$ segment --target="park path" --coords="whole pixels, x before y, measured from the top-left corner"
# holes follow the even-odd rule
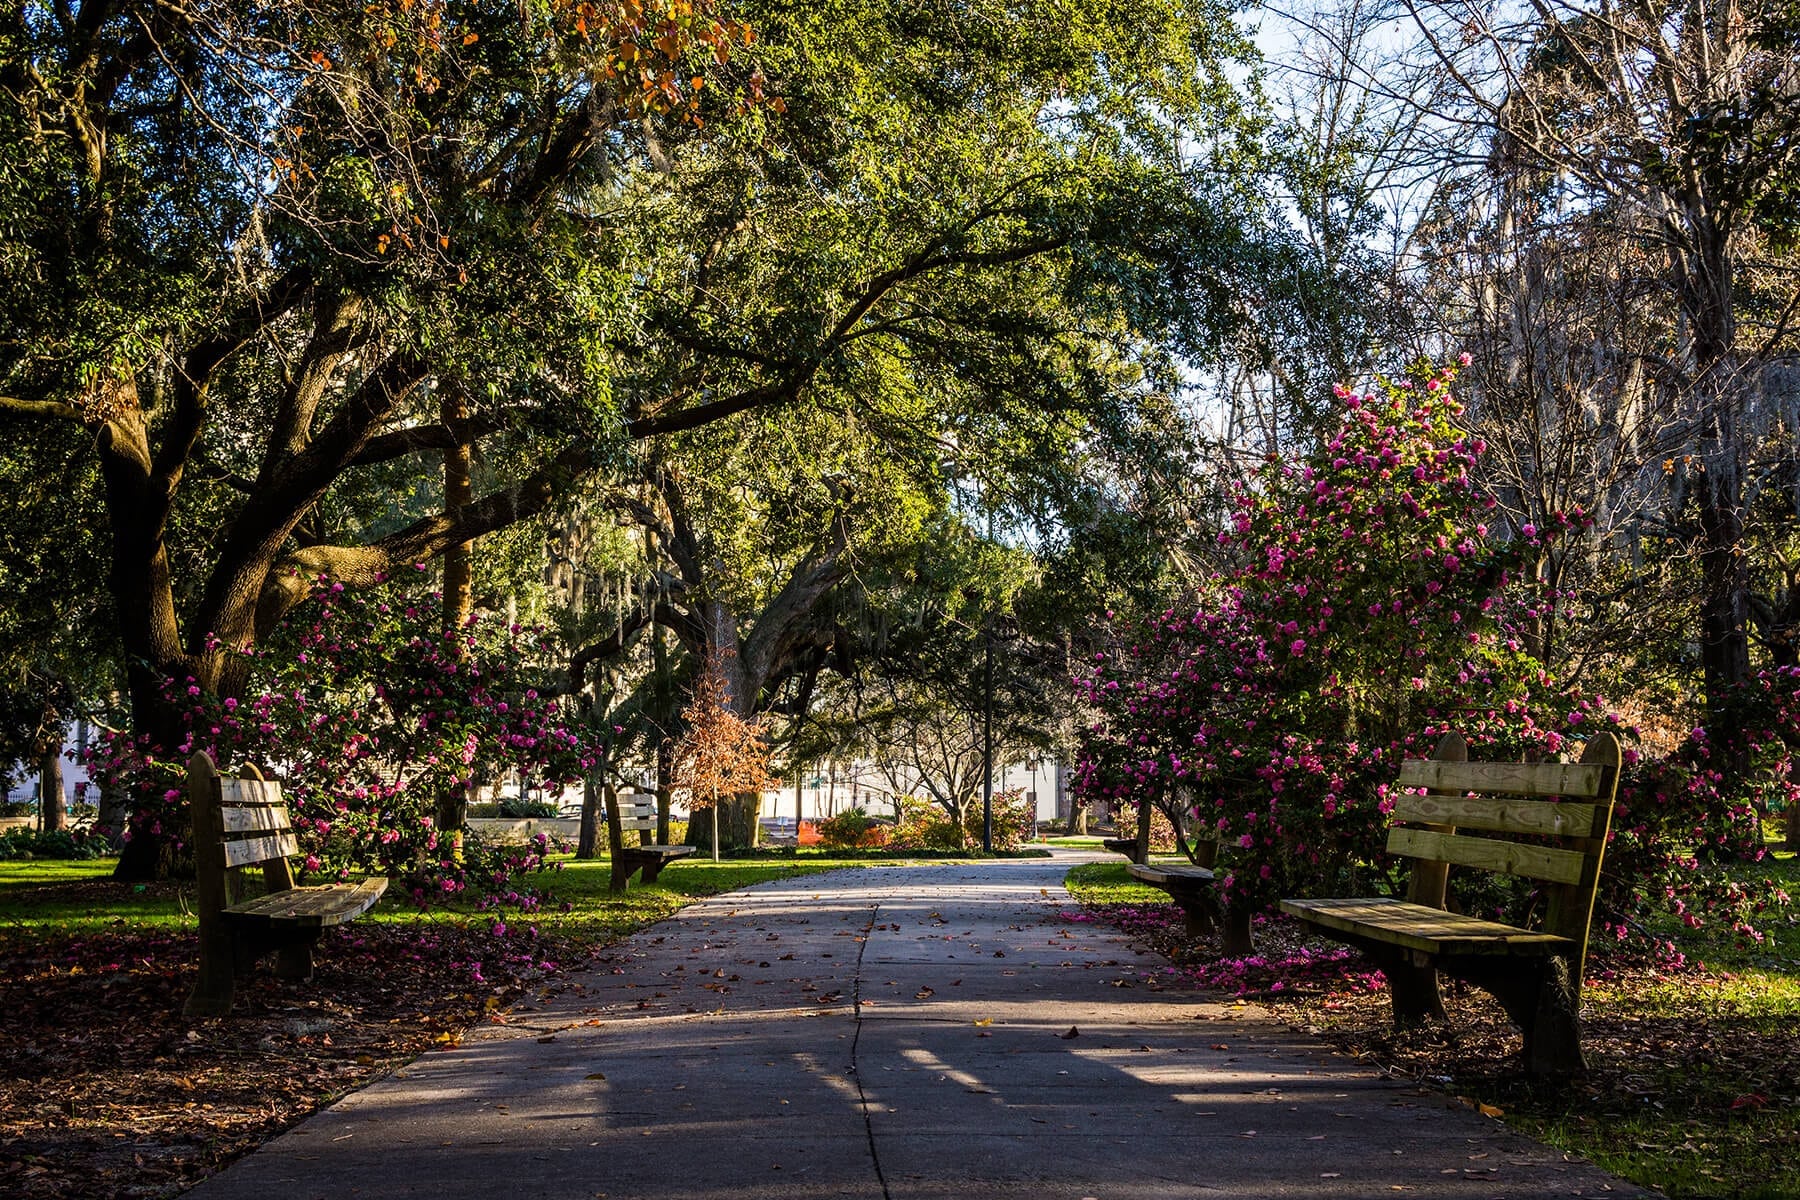
[[[1141,977],[1157,965],[1105,929],[1055,919],[1071,902],[1059,883],[1072,858],[876,868],[789,880],[707,900],[613,948],[608,960],[559,995],[349,1096],[187,1194],[194,1200],[346,1200],[353,1197],[759,1200],[845,1197],[860,1200],[1165,1200],[1177,1197],[1435,1197],[1476,1200],[1650,1195],[1419,1089],[1385,1081],[1248,1006],[1205,1003],[1189,991],[1147,989]]]

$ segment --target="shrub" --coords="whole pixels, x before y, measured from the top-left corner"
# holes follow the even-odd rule
[[[499,816],[507,818],[552,818],[558,816],[560,809],[556,803],[548,801],[536,801],[518,797],[503,797],[498,806]]]
[[[848,847],[877,847],[889,845],[893,827],[870,816],[861,807],[855,807],[817,822],[815,826],[820,845],[833,848]]]
[[[181,715],[185,736],[172,747],[116,733],[91,747],[88,769],[97,781],[132,797],[134,810],[126,838],[148,834],[179,848],[189,827],[183,784],[188,756],[204,749],[225,769],[247,760],[266,764],[283,785],[302,850],[301,875],[346,878],[354,869],[401,877],[421,904],[480,887],[491,873],[467,853],[458,857],[440,844],[435,818],[438,799],[511,768],[547,785],[575,781],[596,757],[559,702],[540,695],[525,677],[522,664],[542,655],[531,632],[482,617],[452,632],[439,628],[440,603],[435,596],[389,597],[324,586],[242,664],[249,680],[237,697],[205,695],[192,679],[165,681],[166,693]]]
[[[911,850],[961,850],[968,846],[968,830],[959,827],[943,807],[931,800],[908,796],[901,799],[901,815],[889,843],[893,848]],[[978,845],[979,832],[977,828],[976,835]]]
[[[1485,446],[1456,428],[1449,370],[1360,395],[1341,389],[1342,423],[1332,441],[1304,458],[1270,457],[1235,502],[1231,527],[1218,538],[1227,565],[1199,588],[1190,605],[1123,623],[1118,652],[1098,654],[1084,686],[1095,713],[1076,778],[1083,793],[1117,801],[1173,787],[1196,797],[1195,815],[1221,842],[1220,893],[1236,911],[1267,910],[1282,896],[1321,894],[1348,864],[1370,861],[1379,851],[1392,802],[1386,791],[1403,756],[1428,754],[1441,731],[1455,727],[1485,756],[1560,749],[1567,720],[1597,713],[1590,701],[1569,699],[1520,647],[1506,599],[1524,543],[1534,543],[1580,521],[1579,514],[1544,532],[1527,525],[1512,542],[1488,525],[1494,501],[1475,492],[1472,472]]]
[[[980,847],[984,815],[979,800],[965,806],[961,827],[942,806],[930,800],[905,796],[901,800],[901,818],[888,844],[895,848],[918,850],[961,850]],[[1021,789],[995,793],[993,800],[993,847],[996,852],[1017,849],[1034,830],[1034,814]]]
[[[1152,805],[1151,818],[1150,850],[1159,853],[1172,853],[1178,848],[1173,824],[1168,816],[1158,808]],[[1116,836],[1123,839],[1135,839],[1138,829],[1138,806],[1134,803],[1127,803],[1120,806],[1115,821]]]
[[[0,834],[0,861],[40,859],[89,860],[112,853],[110,846],[104,838],[93,836],[83,830],[60,830],[47,832],[21,827]]]

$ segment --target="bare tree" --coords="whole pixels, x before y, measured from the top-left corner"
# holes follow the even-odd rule
[[[1751,569],[1746,541],[1747,490],[1766,364],[1792,342],[1800,289],[1794,259],[1771,254],[1769,234],[1792,224],[1795,175],[1800,168],[1800,66],[1791,51],[1795,32],[1792,10],[1763,0],[1574,4],[1542,0],[1498,10],[1459,0],[1438,4],[1402,0],[1431,58],[1456,88],[1461,111],[1492,131],[1482,145],[1521,177],[1532,176],[1537,202],[1585,217],[1602,240],[1593,250],[1626,259],[1646,252],[1655,259],[1638,278],[1660,291],[1667,336],[1632,345],[1617,366],[1601,369],[1620,444],[1656,451],[1674,445],[1693,512],[1699,563],[1700,658],[1708,700],[1715,706],[1749,673]],[[1674,420],[1641,422],[1633,410],[1650,394],[1668,396]],[[1539,453],[1535,479],[1550,462]],[[1750,303],[1759,287],[1768,303]]]

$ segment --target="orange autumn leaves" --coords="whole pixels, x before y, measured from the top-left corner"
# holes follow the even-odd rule
[[[748,793],[757,794],[777,783],[768,770],[770,748],[763,735],[764,725],[762,718],[744,719],[733,710],[724,668],[726,651],[714,655],[695,684],[692,700],[682,714],[688,730],[675,748],[673,774],[675,787],[688,792],[690,808],[710,808],[721,798]]]
[[[616,85],[629,116],[634,119],[649,115],[671,116],[701,127],[700,94],[707,80],[697,65],[707,60],[724,67],[735,49],[747,49],[756,41],[753,29],[746,23],[720,16],[710,0],[553,0],[561,25],[572,37],[603,48],[594,72],[600,80]],[[752,70],[733,109],[739,113],[764,104],[778,113],[786,110],[780,98],[766,95],[766,82],[759,71]]]

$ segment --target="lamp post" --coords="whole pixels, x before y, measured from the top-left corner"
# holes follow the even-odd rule
[[[995,640],[1010,641],[1020,636],[1016,624],[1009,618],[1003,624],[991,614],[984,632],[984,654],[983,761],[984,769],[983,792],[983,852],[992,853],[993,816],[992,807],[994,767],[993,744],[994,687],[993,661]]]
[[[983,750],[984,777],[983,782],[983,830],[982,845],[984,853],[992,853],[993,847],[992,799],[993,795],[993,750],[992,731],[993,709],[993,618],[991,612],[984,628],[984,673]]]

